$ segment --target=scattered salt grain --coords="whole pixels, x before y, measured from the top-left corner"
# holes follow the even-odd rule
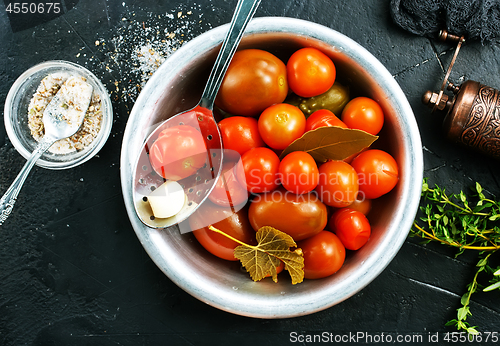
[[[123,14],[122,21],[123,25],[119,27],[114,37],[107,40],[103,38],[95,42],[105,57],[104,63],[107,71],[118,79],[110,82],[116,86],[111,93],[112,101],[119,98],[128,103],[134,103],[140,92],[153,74],[167,58],[171,54],[177,50],[187,41],[195,36],[193,32],[202,32],[211,28],[210,23],[205,23],[205,27],[201,27],[203,14],[196,14],[202,6],[196,4],[190,8],[180,8],[164,14],[148,14],[148,19],[143,21],[135,20],[135,11]],[[140,18],[145,18],[142,12]],[[125,1],[121,4],[125,7]]]

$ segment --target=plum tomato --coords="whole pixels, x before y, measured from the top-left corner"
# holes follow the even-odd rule
[[[246,49],[236,52],[229,66],[215,101],[216,105],[223,110],[233,115],[252,116],[257,116],[265,109],[274,104],[283,102],[288,94],[288,86],[286,74],[286,66],[281,60],[272,54],[263,50],[255,49]]]
[[[328,212],[326,207],[314,192],[298,195],[286,190],[280,185],[276,190],[255,196],[250,203],[249,212],[249,221],[256,232],[263,226],[270,226],[288,234],[296,241],[304,239],[314,235],[322,231],[326,226],[328,219]]]
[[[264,147],[259,147],[248,150],[241,158],[236,168],[236,175],[239,183],[252,193],[261,193],[271,191],[277,187],[279,182],[278,180],[279,158],[275,152],[268,148]]]
[[[149,159],[154,171],[163,177],[163,178],[176,181],[187,177],[193,174],[207,162],[207,149],[203,138],[200,132],[192,126],[186,125],[179,125],[164,129],[160,133],[155,141],[151,146],[149,152]]]
[[[336,126],[344,128],[347,128],[347,125],[342,122],[334,113],[329,110],[325,109],[321,109],[316,111],[309,116],[306,121],[306,127],[305,132],[309,131],[314,130],[320,127]]]
[[[374,100],[367,97],[356,97],[347,103],[341,115],[341,119],[349,128],[362,130],[376,136],[383,127],[384,121],[384,114],[380,105]]]
[[[217,206],[209,201],[205,201],[189,218],[188,221],[195,237],[202,246],[209,252],[218,257],[227,260],[234,261],[238,260],[233,255],[234,248],[240,244],[224,236],[209,229],[207,222],[207,218],[217,216],[221,221],[213,223],[214,227],[235,238],[248,244],[256,244],[255,232],[248,221],[248,207],[245,207],[234,213],[231,208]]]
[[[357,198],[359,187],[357,174],[354,168],[346,162],[340,161],[328,161],[319,166],[319,182],[316,191],[319,195],[322,201],[326,204],[333,207],[340,208],[350,205]]]
[[[393,189],[399,180],[398,165],[394,158],[386,152],[378,149],[369,149],[361,153],[352,161],[351,165],[356,171],[358,176],[359,188],[361,197],[371,199],[377,198],[387,193]]]
[[[304,240],[298,242],[297,246],[302,249],[304,260],[304,277],[307,279],[317,279],[327,277],[337,272],[342,266],[345,260],[346,252],[345,248],[338,236],[328,231],[324,230],[317,234]]]
[[[225,161],[223,165],[221,174],[208,197],[216,205],[228,207],[237,206],[248,201],[248,192],[246,188],[240,184],[236,177],[236,168],[238,164],[241,164],[241,161]],[[224,155],[226,155],[226,151],[224,151]]]
[[[347,250],[358,250],[367,242],[371,234],[371,227],[369,221],[363,213],[349,208],[342,208],[334,213],[331,217],[329,223],[329,229],[337,235]]]
[[[258,128],[258,121],[254,118],[239,116],[234,116],[221,120],[218,124],[221,133],[223,144],[225,149],[229,149],[238,152],[240,156],[250,149],[257,147],[263,147],[265,144],[260,135]]]
[[[264,110],[258,120],[258,128],[262,138],[267,145],[273,149],[282,150],[284,149],[295,140],[299,138],[304,134],[306,123],[306,118],[302,111],[295,106],[289,104],[281,103],[269,107]]]
[[[288,154],[282,159],[279,165],[279,175],[281,183],[286,190],[299,194],[310,192],[317,186],[319,178],[319,174],[317,165],[313,157],[309,153],[302,151],[296,151]]]
[[[287,62],[287,76],[290,89],[296,94],[303,97],[313,97],[324,93],[330,89],[335,82],[336,74],[336,69],[334,63],[326,54],[315,48],[308,47],[300,49],[293,54]]]

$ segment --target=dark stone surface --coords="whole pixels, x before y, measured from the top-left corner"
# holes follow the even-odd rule
[[[46,60],[61,59],[76,62],[92,70],[106,85],[112,96],[115,120],[110,138],[97,157],[78,167],[62,171],[35,168],[22,191],[13,213],[0,229],[0,345],[251,345],[281,345],[290,343],[290,333],[309,334],[331,333],[337,335],[361,332],[395,335],[422,335],[425,342],[431,333],[438,332],[442,345],[445,333],[455,331],[444,323],[455,317],[460,298],[475,272],[476,254],[468,254],[455,258],[454,251],[439,245],[422,246],[417,239],[410,238],[384,272],[362,291],[338,305],[318,313],[293,319],[261,320],[232,315],[210,307],[187,294],[166,278],[145,253],[128,221],[121,193],[119,174],[119,159],[122,135],[137,92],[132,87],[140,82],[141,74],[131,72],[133,66],[129,60],[131,49],[156,34],[145,29],[152,27],[176,33],[175,45],[230,20],[236,1],[83,0],[70,2],[65,0],[66,14],[35,23],[26,15],[21,23],[0,6],[0,104],[4,104],[10,86],[21,73],[33,65]],[[390,20],[388,0],[363,0],[347,1],[317,0],[303,1],[264,1],[255,16],[286,16],[310,20],[344,33],[372,52],[390,71],[401,86],[414,110],[424,144],[425,176],[452,191],[465,190],[476,181],[499,198],[499,163],[449,144],[442,136],[439,116],[431,114],[420,101],[423,91],[438,89],[453,52],[450,47],[402,31]],[[462,50],[451,77],[452,81],[475,80],[499,89],[500,47],[469,43]],[[500,332],[500,297],[497,291],[473,296],[469,321],[485,332]],[[0,194],[6,190],[25,162],[5,136],[2,117],[0,128]],[[133,32],[138,38],[127,43],[120,39]],[[187,16],[178,19],[178,11]]]

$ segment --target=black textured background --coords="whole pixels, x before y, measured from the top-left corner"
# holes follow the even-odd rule
[[[78,167],[62,171],[34,168],[20,195],[13,213],[0,229],[0,345],[259,345],[282,345],[290,343],[290,333],[313,334],[328,332],[335,335],[362,332],[397,335],[416,334],[425,336],[438,331],[442,345],[445,333],[455,331],[444,323],[455,317],[460,298],[475,272],[476,254],[468,254],[455,258],[455,251],[439,245],[421,245],[417,239],[408,239],[396,257],[382,274],[363,290],[343,303],[318,313],[298,318],[279,320],[261,320],[232,315],[213,308],[191,297],[166,278],[145,253],[128,221],[121,193],[119,174],[119,159],[122,136],[135,95],[116,90],[115,82],[132,85],[138,82],[125,71],[133,67],[123,61],[108,68],[116,46],[112,39],[124,34],[125,25],[144,22],[144,28],[155,25],[182,34],[185,41],[215,27],[230,21],[236,1],[194,0],[91,0],[69,1],[64,3],[65,13],[59,16],[34,19],[28,15],[9,15],[0,2],[0,105],[4,104],[9,88],[19,75],[34,64],[47,60],[60,59],[76,62],[90,69],[105,83],[112,95],[115,120],[110,138],[97,157]],[[500,164],[449,144],[442,136],[440,116],[434,115],[419,101],[423,91],[438,89],[453,51],[452,47],[407,33],[392,23],[389,12],[389,0],[289,0],[263,1],[255,16],[283,16],[306,19],[337,30],[363,45],[383,63],[401,86],[414,110],[424,144],[425,176],[452,191],[466,190],[477,181],[489,192],[500,198],[498,175]],[[461,52],[451,77],[454,82],[472,79],[500,89],[500,47],[468,42]],[[483,331],[500,332],[500,292],[474,294],[468,321]],[[6,138],[2,116],[0,130],[0,194],[6,190],[25,162]],[[177,18],[178,11],[193,13],[187,19]],[[182,25],[187,22],[191,25],[184,30]]]

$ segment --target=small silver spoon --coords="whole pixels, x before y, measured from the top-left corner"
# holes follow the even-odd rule
[[[147,138],[137,160],[132,181],[132,187],[135,211],[140,220],[147,226],[153,228],[164,228],[176,225],[182,225],[181,221],[187,219],[207,197],[211,192],[221,173],[222,168],[223,148],[220,133],[213,112],[214,101],[228,67],[242,37],[246,27],[257,9],[261,0],[239,0],[232,18],[229,30],[225,38],[209,77],[200,101],[196,107],[192,109],[173,116],[161,123]],[[149,161],[149,150],[161,131],[180,124],[188,124],[195,127],[200,131],[204,139],[206,147],[206,165],[198,170],[195,174],[177,181],[184,190],[186,196],[185,203],[181,211],[172,217],[164,218],[158,218],[153,215],[153,211],[148,201],[148,196],[165,182],[164,178],[155,172]],[[191,231],[180,226],[181,233]]]
[[[69,137],[76,133],[82,124],[92,97],[93,87],[80,77],[69,77],[44,110],[43,115],[43,122],[45,130],[44,136],[40,141],[14,181],[0,200],[0,224],[1,226],[11,213],[20,191],[33,166],[40,157],[46,151],[58,140]]]

